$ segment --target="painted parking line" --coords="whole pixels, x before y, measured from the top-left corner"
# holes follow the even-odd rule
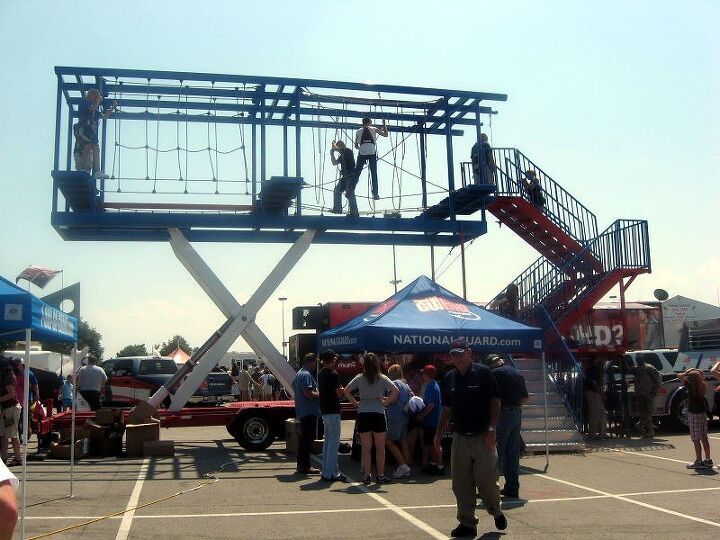
[[[137,506],[143,484],[147,476],[148,467],[149,463],[149,459],[145,458],[143,461],[134,487],[129,500],[126,506],[126,510],[122,517],[122,520],[117,534],[115,540],[127,540],[135,512],[135,507]]]
[[[247,517],[255,517],[334,514],[373,512],[386,512],[392,510],[388,507],[384,507],[332,509],[247,512],[212,513],[194,514],[173,514],[135,515],[133,520],[182,519],[234,518]],[[621,497],[642,496],[665,494],[675,494],[714,491],[720,491],[720,487],[715,487],[649,491],[614,494],[605,494],[582,496],[520,500],[516,502],[508,500],[503,501],[503,507],[520,506],[526,504],[565,502],[596,500]],[[96,519],[100,516],[76,516],[29,516],[25,519],[40,521],[65,520],[89,520]],[[437,504],[435,505],[419,505],[399,506],[398,508],[405,511],[435,509],[445,509],[456,508],[456,504]],[[108,519],[123,519],[119,515]]]
[[[687,460],[682,460],[660,456],[639,452],[628,451],[619,449],[613,449],[614,452],[624,453],[627,454],[656,459],[669,461],[678,463],[687,464],[691,462]]]
[[[671,515],[718,528],[720,528],[720,523],[715,522],[687,514],[649,504],[644,502],[632,499],[625,496],[612,494],[607,492],[586,486],[556,478],[543,474],[534,474],[534,476],[566,485],[605,496],[642,507]]]
[[[414,516],[402,508],[392,503],[378,494],[368,490],[366,486],[360,483],[348,476],[349,482],[380,504],[397,515],[434,538],[440,540],[445,540],[449,538],[418,518]],[[313,456],[313,460],[321,465],[321,460]]]

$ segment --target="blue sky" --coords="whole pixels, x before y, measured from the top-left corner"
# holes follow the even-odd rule
[[[29,264],[65,269],[65,283],[82,281],[83,316],[104,335],[107,356],[129,343],[157,343],[178,332],[198,346],[222,321],[222,316],[187,275],[165,244],[64,243],[50,226],[50,175],[54,129],[55,65],[67,65],[253,74],[441,87],[507,93],[508,101],[498,105],[491,132],[493,145],[519,148],[597,214],[601,230],[619,217],[649,220],[654,273],[638,278],[628,294],[631,299],[650,299],[655,288],[718,304],[718,270],[719,142],[720,39],[716,26],[720,13],[718,1],[652,1],[587,3],[566,1],[444,2],[303,2],[281,1],[248,2],[130,1],[121,3],[5,0],[0,5],[0,50],[4,50],[0,91],[4,123],[0,135],[0,180],[5,228],[0,240],[0,274],[11,279]],[[287,297],[289,306],[344,300],[380,300],[392,293],[391,248],[332,246],[314,246],[260,313],[257,322],[278,346],[281,340],[279,295]],[[471,300],[487,300],[536,258],[536,254],[509,231],[490,221],[488,234],[468,248],[468,287]],[[247,299],[288,246],[211,244],[196,247],[241,302]],[[398,248],[398,276],[405,283],[430,270],[428,249]],[[460,292],[460,268],[457,262],[440,279],[441,285]],[[464,159],[472,142],[456,142],[456,153]]]

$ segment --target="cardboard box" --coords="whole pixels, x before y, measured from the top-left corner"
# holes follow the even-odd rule
[[[296,454],[297,452],[300,428],[300,421],[294,418],[286,419],[285,427],[286,451],[291,454]]]
[[[71,446],[69,440],[62,443],[52,445],[50,449],[50,457],[57,459],[69,460],[71,457]],[[86,437],[75,441],[75,459],[80,459],[88,455],[89,441]]]
[[[70,441],[71,437],[71,427],[70,426],[66,427],[62,427],[57,430],[60,437],[60,441]],[[85,437],[86,436],[86,432],[83,424],[76,423],[75,430],[75,436],[74,438],[76,441]]]
[[[120,423],[122,419],[122,410],[115,408],[102,408],[96,411],[94,422],[100,425],[111,425],[116,423]]]
[[[155,441],[145,441],[143,444],[143,455],[147,457],[174,456],[175,452],[174,445],[174,441],[170,440],[159,440]]]
[[[143,444],[147,441],[158,441],[160,433],[160,425],[158,421],[152,421],[148,423],[138,424],[127,424],[125,432],[126,444],[126,452],[128,456],[143,456]]]

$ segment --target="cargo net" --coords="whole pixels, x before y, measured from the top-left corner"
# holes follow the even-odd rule
[[[107,118],[105,142],[105,171],[108,176],[103,185],[106,201],[182,203],[209,203],[251,205],[262,190],[262,180],[275,176],[296,176],[296,143],[295,106],[282,86],[177,81],[125,79],[103,80],[105,107],[117,102],[117,110]],[[318,95],[300,86],[291,95],[300,94],[302,113],[300,160],[303,166],[302,210],[317,214],[329,213],[334,203],[334,190],[341,178],[339,166],[331,164],[331,145],[340,140],[358,156],[354,144],[356,130],[361,126],[359,113],[374,120],[374,125],[381,125],[381,118],[388,118],[388,137],[376,140],[379,186],[379,200],[372,198],[370,171],[367,164],[359,176],[355,192],[360,214],[371,215],[393,212],[418,213],[424,210],[423,199],[436,202],[448,195],[447,187],[425,179],[425,195],[422,190],[421,163],[421,143],[429,156],[428,138],[418,132],[416,118],[421,118],[428,111],[416,106],[406,109],[398,98],[378,95],[373,100],[334,95]],[[341,197],[344,214],[349,210],[344,193]],[[339,104],[332,108],[323,105],[328,100]]]

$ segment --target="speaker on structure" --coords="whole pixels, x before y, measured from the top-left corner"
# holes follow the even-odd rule
[[[317,352],[317,334],[294,334],[289,337],[288,362],[297,370],[302,364],[302,359],[305,354]]]
[[[323,313],[322,306],[318,305],[313,306],[300,306],[292,308],[292,328],[295,330],[318,330],[322,327]]]

